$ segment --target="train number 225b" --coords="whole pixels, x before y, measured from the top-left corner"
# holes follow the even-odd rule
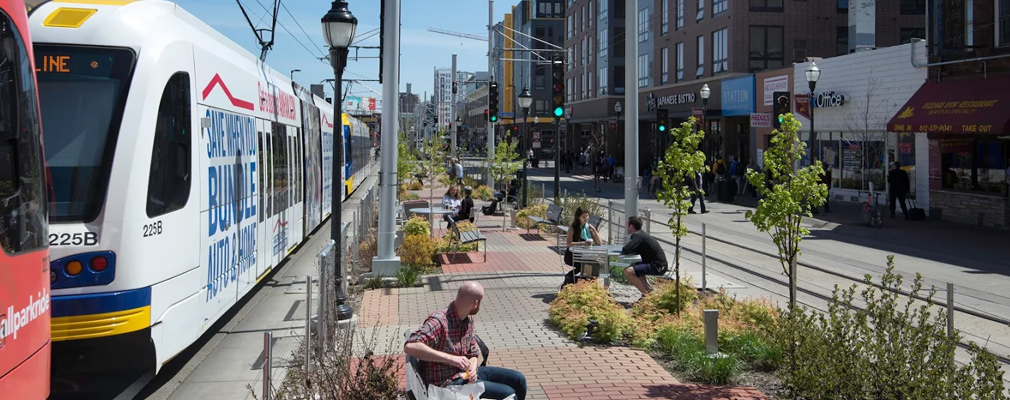
[[[79,232],[75,233],[59,233],[61,234],[53,233],[49,234],[50,246],[65,246],[70,245],[81,246],[79,245],[88,246],[94,246],[98,244],[97,232]]]
[[[148,237],[162,234],[163,231],[162,226],[162,221],[157,221],[150,224],[145,224],[143,228],[144,228],[144,237]]]

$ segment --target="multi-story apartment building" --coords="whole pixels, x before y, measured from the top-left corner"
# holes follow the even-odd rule
[[[506,17],[511,17],[513,31],[507,30],[512,36],[505,48],[515,48],[530,49],[534,51],[511,51],[511,58],[522,61],[512,61],[510,71],[506,70],[505,75],[513,75],[509,81],[499,81],[499,92],[503,97],[509,96],[510,101],[499,101],[500,106],[509,106],[513,108],[500,108],[501,113],[510,113],[516,117],[507,122],[522,122],[523,113],[515,100],[524,88],[528,89],[533,99],[526,121],[531,138],[534,132],[541,132],[544,141],[552,140],[555,135],[554,119],[550,111],[552,94],[551,79],[551,59],[553,54],[563,54],[564,36],[563,27],[565,11],[565,0],[521,0]],[[520,143],[520,147],[524,148],[524,143],[533,143],[531,139]],[[508,124],[502,124],[504,130],[509,128]]]
[[[751,139],[750,115],[754,110],[754,85],[735,85],[724,92],[723,81],[747,76],[757,72],[785,67],[793,63],[836,56],[858,50],[897,45],[921,34],[925,25],[924,13],[912,5],[926,2],[855,0],[817,1],[764,0],[640,0],[636,15],[625,15],[625,0],[567,0],[565,44],[572,54],[567,75],[571,92],[568,104],[572,111],[570,137],[577,150],[595,141],[602,142],[597,148],[621,158],[623,153],[623,118],[615,106],[623,102],[624,84],[636,84],[639,88],[639,127],[642,167],[648,167],[666,147],[667,136],[655,133],[656,108],[665,108],[676,123],[693,115],[704,116],[704,128],[708,134],[703,147],[710,157],[745,156],[758,138]],[[625,38],[639,41],[637,82],[624,83]],[[706,83],[711,93],[706,106],[699,92]],[[627,35],[625,27],[628,20],[637,22],[631,35]],[[732,104],[723,109],[724,94],[731,96]]]
[[[1010,228],[1010,116],[1010,0],[930,0],[920,2],[900,1],[901,10],[914,11],[929,18],[925,35],[915,34],[916,39],[926,37],[929,62],[915,66],[928,69],[928,80],[895,114],[888,124],[888,130],[924,136],[929,140],[924,156],[928,157],[928,214],[933,218],[993,227]]]
[[[447,129],[450,123],[453,97],[452,98],[453,79],[451,79],[451,69],[447,68],[436,68],[434,74],[434,95],[436,107],[437,123],[438,129]],[[455,81],[457,84],[474,80],[474,73],[457,70]]]

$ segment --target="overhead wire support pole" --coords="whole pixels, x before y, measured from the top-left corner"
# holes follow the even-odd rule
[[[494,81],[494,50],[493,46],[495,27],[493,20],[494,14],[493,0],[489,0],[488,17],[488,55],[488,69],[489,77]],[[489,161],[494,157],[495,151],[495,123],[488,118],[486,131],[487,139],[487,157]],[[494,183],[493,178],[490,173],[486,173],[486,183],[489,188],[494,188]],[[489,96],[487,105],[490,109],[490,97]],[[487,169],[490,170],[490,164]]]
[[[637,83],[638,63],[638,40],[625,40],[626,67],[625,72],[625,164],[624,185],[625,213],[626,217],[638,216],[638,170],[639,166],[638,157],[639,87]],[[638,21],[638,0],[626,0],[626,20],[635,22],[627,27],[626,32],[637,32],[638,25],[649,21]]]

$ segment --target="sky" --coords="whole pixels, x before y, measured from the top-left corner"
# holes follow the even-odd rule
[[[486,36],[487,28],[488,2],[484,0],[401,0],[401,78],[398,92],[406,92],[406,83],[412,83],[412,93],[433,95],[434,68],[451,67],[452,54],[457,54],[457,69],[471,72],[487,70],[487,42],[428,32],[429,28]],[[287,0],[281,2],[273,48],[267,55],[266,63],[276,70],[286,74],[295,68],[302,71],[294,73],[294,80],[304,86],[333,78],[333,72],[328,61],[319,61],[327,52],[320,19],[331,8],[331,2],[323,0]],[[175,0],[181,7],[256,55],[260,54],[260,47],[254,34],[236,2],[229,0]],[[348,8],[358,21],[354,46],[379,46],[380,0],[348,0]],[[378,79],[378,49],[359,49],[357,55],[362,58],[355,60],[355,50],[351,49],[344,79]],[[269,28],[271,23],[272,0],[239,0],[257,28]],[[373,97],[381,98],[382,85],[377,82],[356,82],[351,85],[350,96]],[[496,1],[495,6],[495,22],[501,21],[514,2]],[[327,83],[326,87],[327,97],[333,92]]]

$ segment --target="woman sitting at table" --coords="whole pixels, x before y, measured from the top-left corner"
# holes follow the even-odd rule
[[[574,218],[567,237],[567,246],[571,247],[574,245],[602,245],[602,242],[595,227],[588,223],[590,217],[589,213],[581,208],[577,208]]]
[[[461,205],[461,201],[458,188],[455,186],[450,186],[447,191],[444,195],[442,201],[442,206],[447,209],[451,210],[455,210]]]

